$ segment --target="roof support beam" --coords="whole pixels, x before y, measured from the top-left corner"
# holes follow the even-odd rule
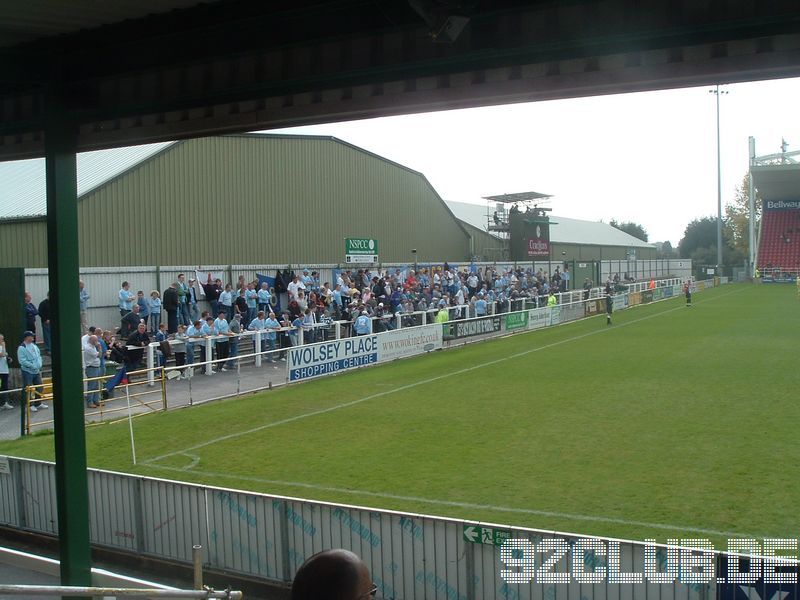
[[[51,325],[56,473],[56,487],[61,577],[62,585],[91,586],[91,560],[89,530],[88,486],[87,482],[83,390],[83,370],[80,350],[75,347],[75,339],[80,339],[78,219],[77,166],[77,126],[67,119],[57,96],[49,108],[45,133],[47,209],[47,232],[50,299],[52,311]]]

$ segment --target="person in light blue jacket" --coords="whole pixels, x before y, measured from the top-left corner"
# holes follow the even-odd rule
[[[23,335],[23,340],[17,351],[17,356],[23,380],[23,387],[34,385],[42,386],[41,370],[42,366],[42,358],[38,347],[35,343],[35,334],[31,331],[26,331]],[[30,405],[31,412],[36,412],[40,409],[44,409],[49,408],[46,403],[39,401],[35,401]]]
[[[155,334],[159,331],[161,320],[162,304],[160,294],[156,289],[150,292],[150,298],[148,301],[148,308],[149,308],[151,332]]]
[[[130,291],[130,287],[129,282],[123,281],[120,289],[118,295],[119,300],[118,305],[120,311],[120,315],[124,316],[132,310],[132,305],[135,300],[135,296]]]

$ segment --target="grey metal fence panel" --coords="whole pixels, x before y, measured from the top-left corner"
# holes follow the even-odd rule
[[[21,491],[23,496],[22,503],[25,513],[25,528],[44,533],[56,535],[58,529],[55,484],[55,465],[39,462],[26,462],[22,471]]]
[[[273,579],[282,579],[283,569],[280,530],[273,506],[272,499],[245,493],[225,490],[208,490],[208,527],[209,531],[208,560],[212,567]]]
[[[16,527],[22,527],[20,511],[20,497],[19,493],[21,489],[20,480],[20,475],[21,465],[16,461],[8,459],[9,472],[0,474],[0,524]]]
[[[206,545],[208,538],[206,523],[206,490],[200,487],[158,480],[142,479],[141,485],[142,511],[142,521],[144,540],[143,550],[147,553],[187,562],[191,562],[191,547],[196,544]]]
[[[138,501],[136,488],[137,480],[129,477],[121,477],[116,474],[97,471],[88,471],[89,508],[91,517],[90,522],[90,539],[94,543],[137,551],[142,541],[138,539],[141,535],[137,521]]]

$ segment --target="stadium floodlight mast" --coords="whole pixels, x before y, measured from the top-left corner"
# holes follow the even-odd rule
[[[716,128],[717,150],[717,184],[718,198],[717,207],[718,211],[717,220],[717,263],[715,269],[715,275],[719,276],[722,263],[722,222],[721,179],[721,159],[720,136],[720,95],[730,93],[725,90],[720,90],[720,86],[716,85],[714,89],[708,91],[716,96]]]

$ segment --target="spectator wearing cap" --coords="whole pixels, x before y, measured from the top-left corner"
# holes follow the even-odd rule
[[[22,341],[17,351],[17,357],[22,375],[23,387],[35,385],[42,386],[41,372],[42,364],[42,358],[38,347],[35,343],[35,336],[34,332],[29,330],[24,332]],[[45,409],[49,408],[47,404],[38,400],[31,403],[30,410],[35,413],[40,409]]]

